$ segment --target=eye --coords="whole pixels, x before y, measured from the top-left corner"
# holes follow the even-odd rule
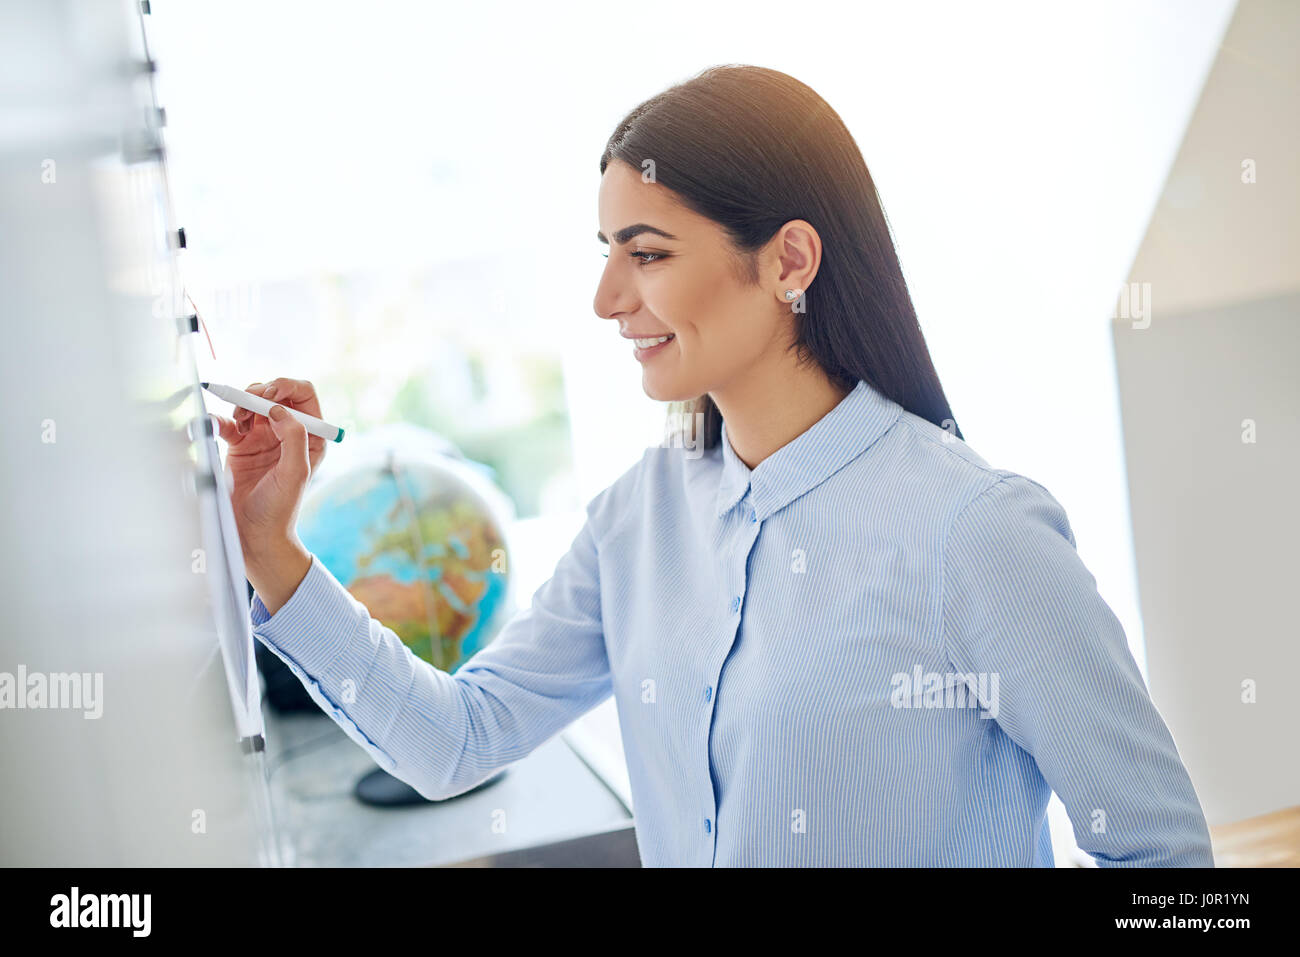
[[[667,258],[666,254],[653,253],[637,250],[629,252],[630,257],[638,261],[641,266]],[[610,253],[602,252],[602,257],[608,259]]]

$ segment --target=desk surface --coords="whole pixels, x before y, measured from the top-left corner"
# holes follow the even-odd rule
[[[1300,867],[1300,805],[1259,816],[1210,828],[1216,867]]]
[[[376,808],[360,803],[352,793],[357,779],[377,765],[323,713],[278,714],[266,707],[268,763],[273,807],[283,862],[289,866],[419,866],[452,864],[595,833],[631,822],[631,816],[615,796],[558,735],[509,768],[499,781],[481,790],[448,801],[395,808]]]

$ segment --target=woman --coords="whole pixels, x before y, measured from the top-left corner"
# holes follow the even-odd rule
[[[550,579],[494,642],[450,675],[416,658],[301,547],[293,530],[301,495],[325,447],[280,410],[222,421],[254,604],[255,634],[289,664],[320,704],[385,768],[431,799],[461,793],[523,756],[613,693],[627,753],[640,851],[644,865],[1053,865],[1045,808],[1052,789],[1065,801],[1080,845],[1104,865],[1212,865],[1204,814],[1169,733],[1151,702],[1118,623],[1077,554],[1065,511],[1040,484],[989,465],[962,440],[928,354],[873,183],[855,142],[835,112],[808,87],[774,70],[731,66],[710,69],[636,107],[611,136],[600,162],[599,238],[611,247],[593,307],[633,343],[646,394],[687,411],[685,440],[655,448],[587,505],[587,521]],[[320,416],[311,383],[279,378],[249,390]]]

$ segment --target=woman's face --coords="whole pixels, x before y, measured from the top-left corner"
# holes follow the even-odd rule
[[[793,311],[779,298],[777,288],[793,288],[811,278],[795,249],[792,268],[786,227],[758,254],[759,284],[744,284],[724,231],[716,223],[680,205],[668,189],[642,179],[641,173],[625,163],[614,160],[603,173],[598,203],[600,241],[609,243],[608,259],[592,304],[597,315],[617,321],[620,334],[629,339],[629,350],[642,365],[643,387],[649,398],[672,402],[726,389],[737,377],[781,359],[793,333]],[[630,341],[635,338],[654,339],[672,337],[662,344],[642,348]]]

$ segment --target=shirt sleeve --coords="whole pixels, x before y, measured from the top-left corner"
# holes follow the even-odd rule
[[[533,594],[531,607],[518,613],[492,641],[451,674],[436,668],[411,652],[401,639],[369,614],[316,558],[298,589],[273,617],[257,595],[251,611],[254,634],[292,670],[322,709],[383,768],[434,801],[462,793],[523,756],[613,694],[602,626],[596,539],[590,515],[550,579]]]
[[[1096,581],[1076,553],[1074,536],[1063,508],[1040,484],[1014,473],[1007,473],[965,507],[951,525],[944,554],[943,642],[956,672],[988,675],[989,697],[998,689],[993,718],[1011,739],[1034,758],[1043,776],[1067,808],[1078,845],[1104,867],[1214,866],[1209,833],[1199,801],[1169,731],[1150,698],[1118,620],[1096,590]]]

